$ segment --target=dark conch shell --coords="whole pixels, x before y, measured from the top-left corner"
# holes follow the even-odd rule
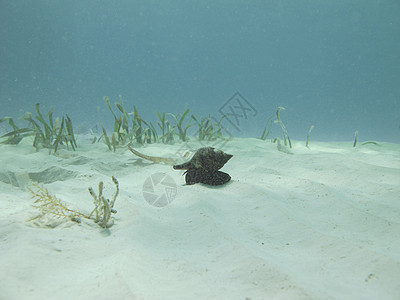
[[[197,150],[197,151],[191,159],[191,160],[185,163],[178,165],[174,165],[173,168],[178,170],[197,169],[201,168],[202,169],[210,171],[216,171],[223,167],[225,164],[233,155],[227,154],[220,150],[215,150],[211,147],[205,147]]]
[[[187,184],[202,183],[212,185],[221,185],[229,181],[231,178],[229,175],[218,170],[224,166],[225,164],[233,155],[225,153],[220,150],[215,150],[211,147],[205,147],[197,150],[191,160],[185,163],[178,165],[174,165],[173,168],[179,170],[188,170],[185,172],[186,176],[185,178]]]
[[[186,175],[185,178],[187,184],[190,185],[197,183],[200,183],[217,186],[215,185],[221,185],[227,183],[231,178],[229,174],[220,171],[208,172],[201,169],[190,169],[185,172]]]

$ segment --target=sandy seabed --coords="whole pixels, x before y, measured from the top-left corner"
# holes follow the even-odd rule
[[[308,150],[302,142],[294,142],[291,155],[277,150],[276,144],[255,139],[235,139],[226,143],[221,149],[235,156],[221,169],[233,177],[225,186],[185,185],[182,171],[173,170],[169,165],[151,163],[135,156],[125,147],[112,154],[104,144],[93,144],[79,136],[77,152],[60,149],[56,155],[48,155],[46,148],[36,152],[28,140],[16,146],[0,145],[0,299],[378,299],[400,299],[400,145],[383,143],[352,147],[352,143],[333,143],[311,142]],[[93,209],[93,200],[88,191],[89,185],[97,189],[98,181],[104,181],[106,195],[112,196],[114,190],[111,175],[119,180],[120,192],[115,204],[114,225],[106,230],[89,220],[78,223],[68,220],[37,219],[29,222],[38,212],[27,189],[34,182],[41,184],[69,207],[89,214]],[[167,195],[171,203],[163,207],[149,205],[143,192],[145,181],[161,172],[176,184],[176,190],[155,181],[154,195]],[[135,149],[149,155],[179,158],[182,151],[198,148],[198,143],[173,145],[155,144]]]

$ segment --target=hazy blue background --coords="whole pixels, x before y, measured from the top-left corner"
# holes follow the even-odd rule
[[[250,114],[247,119],[241,119],[240,130],[230,129],[234,136],[259,136],[268,117],[274,114],[279,105],[287,108],[281,115],[292,139],[304,139],[311,124],[316,125],[311,138],[322,140],[352,140],[354,131],[358,129],[360,140],[374,140],[400,142],[400,0],[267,1],[74,1],[56,0],[14,1],[0,0],[0,118],[7,115],[17,117],[34,110],[34,103],[40,102],[45,112],[51,106],[55,106],[57,115],[68,113],[76,126],[85,120],[95,123],[101,119],[111,124],[112,118],[102,98],[106,95],[114,102],[122,94],[126,108],[132,108],[134,103],[146,120],[156,121],[155,110],[177,113],[188,107],[197,115],[210,115],[219,117],[218,109],[238,90],[258,112],[255,116]],[[274,127],[276,135],[280,134],[278,127]]]

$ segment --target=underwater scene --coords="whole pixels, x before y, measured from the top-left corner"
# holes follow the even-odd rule
[[[305,0],[225,1],[49,0],[21,1],[1,0],[0,5],[0,230],[0,299],[400,299],[400,2],[396,0],[359,0],[315,1]]]

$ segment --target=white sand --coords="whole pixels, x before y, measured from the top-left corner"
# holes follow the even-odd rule
[[[275,144],[254,139],[236,139],[227,143],[222,150],[235,156],[222,168],[232,176],[232,181],[224,186],[215,188],[199,184],[185,187],[181,171],[175,171],[170,166],[150,163],[137,158],[125,148],[111,154],[104,144],[92,145],[80,139],[78,152],[61,150],[58,156],[48,155],[46,149],[36,153],[27,140],[16,146],[0,145],[0,299],[313,299],[400,299],[400,146],[384,143],[353,148],[351,143],[310,143],[311,150],[304,147],[304,142],[295,142],[291,154],[280,152]],[[44,223],[25,221],[37,214],[29,193],[24,187],[34,179],[38,181],[70,207],[89,213],[94,205],[87,189],[90,185],[97,189],[98,181],[103,180],[106,186],[105,192],[109,197],[113,194],[112,174],[118,178],[121,190],[115,206],[115,224],[109,229],[103,229],[91,221],[77,223],[66,221],[52,229],[46,228]],[[158,171],[170,175],[177,184],[177,195],[170,205],[160,208],[149,205],[143,197],[142,190],[145,179]],[[147,154],[172,157],[184,148],[183,144],[169,145],[156,144],[136,149]]]

